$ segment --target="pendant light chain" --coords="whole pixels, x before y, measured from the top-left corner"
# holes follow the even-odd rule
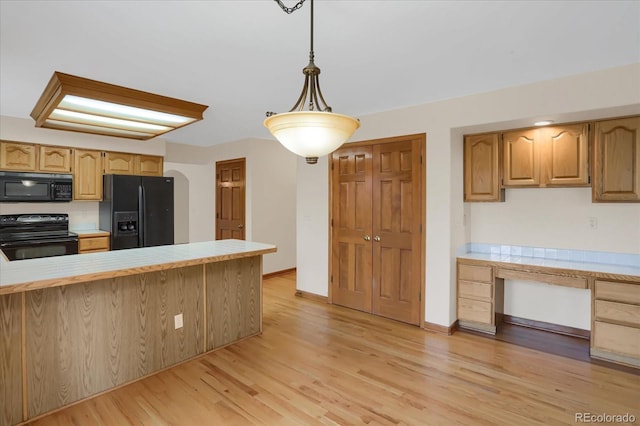
[[[285,6],[281,0],[273,0],[276,1],[283,11],[289,14],[293,13],[295,10],[300,9],[305,1],[306,0],[301,0],[295,5],[293,7],[289,7]]]

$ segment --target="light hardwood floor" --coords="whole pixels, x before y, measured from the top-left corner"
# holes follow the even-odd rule
[[[575,424],[576,413],[635,415],[636,423],[640,422],[640,376],[601,365],[575,360],[461,332],[449,337],[435,334],[401,323],[295,296],[295,273],[264,280],[264,334],[214,352],[37,420],[32,425],[290,425],[341,424],[480,425]]]

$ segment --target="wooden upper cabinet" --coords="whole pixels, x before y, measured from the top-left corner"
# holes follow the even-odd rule
[[[146,155],[115,152],[104,152],[104,174],[111,174],[143,175],[148,176],[163,176],[163,157],[159,156]]]
[[[540,159],[540,139],[536,128],[529,130],[523,130],[505,133],[503,135],[503,154],[504,158],[503,165],[503,186],[538,186],[540,183],[540,169],[539,165]]]
[[[62,173],[71,173],[72,167],[72,149],[67,147],[45,146],[39,146],[39,170],[42,171]]]
[[[640,116],[627,118],[596,122],[594,134],[593,165],[593,188],[592,193],[594,202],[640,202]]]
[[[500,176],[500,140],[498,132],[488,134],[465,136],[464,145],[464,201],[504,201],[504,191],[501,187]]]
[[[136,161],[136,165],[135,174],[139,175],[152,176],[163,176],[163,157],[159,156],[143,155],[137,155]]]
[[[122,174],[131,175],[135,174],[135,161],[136,155],[127,153],[115,152],[104,152],[103,162],[104,160],[104,174]]]
[[[102,200],[102,188],[103,184],[102,173],[102,151],[76,149],[74,153],[74,162],[73,175],[74,179],[73,186],[73,196],[74,200]]]
[[[4,141],[0,141],[0,168],[5,170],[20,171],[37,171],[37,150],[35,144],[19,143]]]
[[[587,123],[573,125],[559,126],[514,131],[503,134],[504,166],[504,186],[541,186],[589,186],[588,159],[588,143],[589,127]]]
[[[541,150],[541,184],[553,186],[589,186],[588,161],[588,139],[589,127],[587,123],[574,125],[540,128]]]

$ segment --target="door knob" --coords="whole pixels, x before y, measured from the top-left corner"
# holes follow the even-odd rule
[[[365,235],[364,237],[363,235],[363,239],[366,241],[370,241],[371,239],[372,238],[368,235]]]
[[[378,237],[377,235],[373,237],[374,241],[378,242],[382,240],[381,239],[379,235]]]
[[[244,228],[243,227],[242,223],[241,225],[240,223],[237,227],[240,229]]]

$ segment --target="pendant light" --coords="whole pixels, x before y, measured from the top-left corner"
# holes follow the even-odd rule
[[[304,157],[309,164],[316,164],[319,157],[329,154],[338,148],[350,138],[360,125],[358,120],[349,116],[333,113],[331,107],[327,105],[321,92],[319,82],[320,69],[314,64],[313,33],[313,4],[314,0],[310,0],[311,4],[311,19],[309,64],[303,70],[305,80],[303,88],[297,102],[289,112],[283,113],[267,112],[264,124],[278,141],[291,152]],[[291,8],[285,7],[280,0],[275,0],[286,13],[291,13],[302,6],[303,0]],[[303,110],[308,101],[308,110]]]

